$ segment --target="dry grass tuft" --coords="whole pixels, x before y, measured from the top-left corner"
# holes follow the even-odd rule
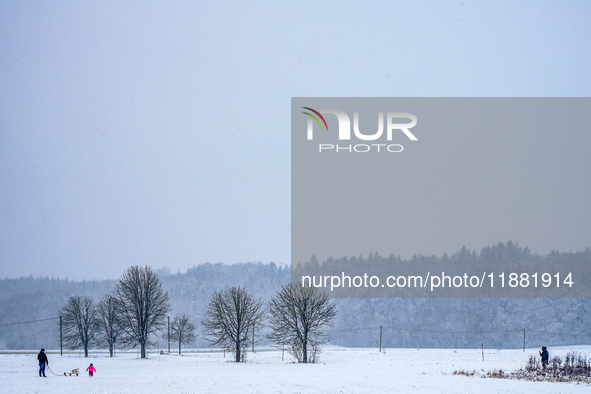
[[[476,372],[475,370],[471,371],[468,371],[461,369],[453,372],[453,375],[460,375],[469,376],[473,376],[477,373]]]
[[[584,356],[577,352],[568,352],[563,360],[560,356],[556,356],[551,359],[546,367],[542,366],[541,361],[536,357],[531,354],[525,367],[513,372],[507,373],[501,370],[490,371],[481,377],[491,378],[512,379],[534,381],[557,382],[570,382],[591,384],[591,359]]]

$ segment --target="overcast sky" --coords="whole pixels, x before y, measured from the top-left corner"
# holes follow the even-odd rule
[[[207,262],[230,263],[252,261],[290,263],[290,100],[292,96],[590,96],[591,5],[586,1],[505,1],[483,2],[463,1],[344,2],[99,2],[0,2],[0,278],[27,275],[80,279],[117,278],[129,265],[144,264],[184,271],[192,265]],[[543,254],[556,248],[566,251],[580,251],[591,244],[581,237],[552,244],[512,239]],[[443,252],[453,252],[467,242],[454,238]],[[412,249],[392,251],[404,257],[432,251]],[[478,250],[486,245],[465,245]],[[488,244],[509,240],[494,238]]]

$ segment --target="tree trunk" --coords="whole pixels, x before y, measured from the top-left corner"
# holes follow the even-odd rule
[[[303,345],[303,363],[307,363],[308,362],[307,347],[307,340],[304,340]]]
[[[179,337],[179,355],[181,355],[181,340]]]
[[[86,357],[88,357],[88,345],[87,341],[84,345],[85,358]]]
[[[141,345],[141,357],[142,359],[146,358],[146,352],[145,343],[142,342]]]
[[[237,341],[236,344],[236,355],[235,362],[240,362],[241,353],[240,348],[240,341]]]
[[[109,351],[110,357],[113,357],[113,344],[109,344]]]

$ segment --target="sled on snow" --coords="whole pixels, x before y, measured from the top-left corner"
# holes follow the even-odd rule
[[[70,372],[64,372],[64,376],[72,376],[74,373],[77,377],[79,374],[79,368],[75,368],[77,369],[74,369]]]

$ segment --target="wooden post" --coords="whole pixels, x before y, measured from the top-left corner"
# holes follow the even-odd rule
[[[225,359],[225,347],[223,351],[224,356],[223,356]]]
[[[382,325],[380,325],[380,335],[379,348],[379,352],[381,352],[382,346]]]
[[[483,347],[483,343],[481,343],[482,353],[482,359],[484,362],[484,356]]]
[[[60,355],[63,355],[63,343],[62,326],[62,318],[61,314],[59,318],[60,320]]]
[[[284,347],[283,345],[282,352],[282,362],[284,359]]]

